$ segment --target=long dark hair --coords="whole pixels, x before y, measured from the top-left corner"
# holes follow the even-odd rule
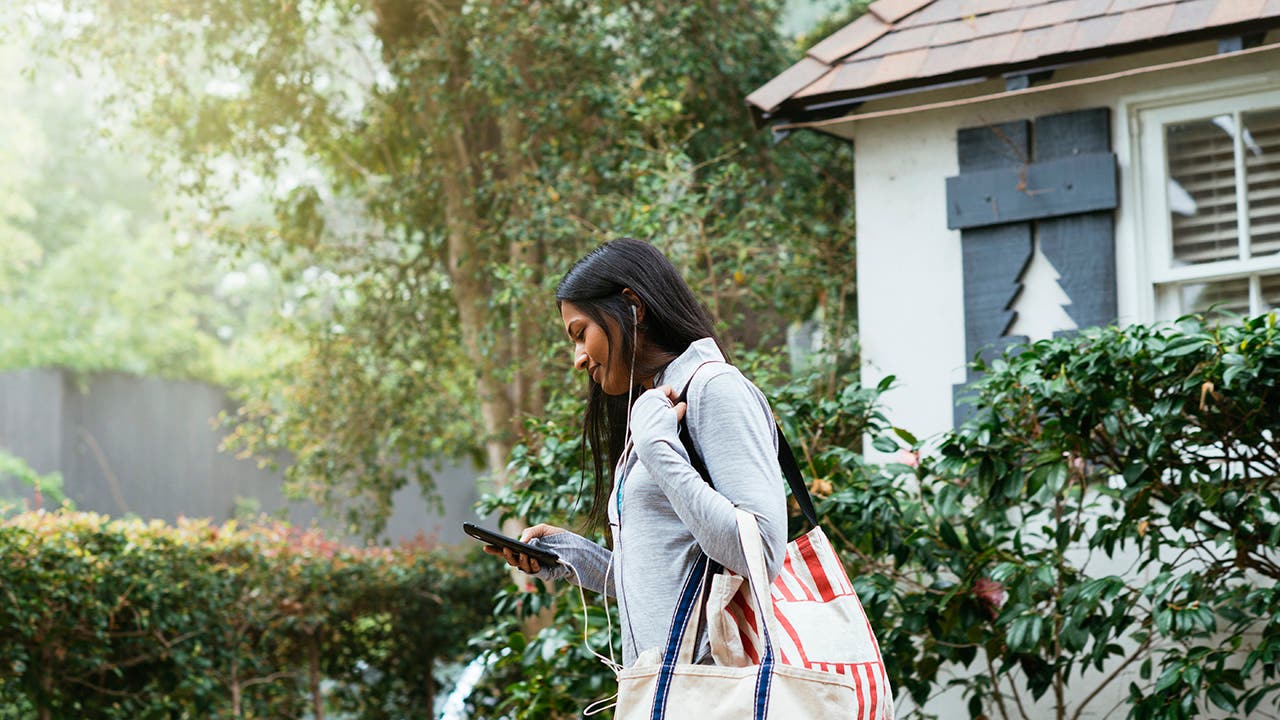
[[[623,237],[601,245],[574,263],[556,288],[556,303],[570,302],[606,331],[609,356],[619,351],[625,359],[632,357],[636,327],[628,300],[621,291],[632,290],[646,309],[639,327],[649,345],[659,350],[666,360],[658,365],[637,357],[636,377],[649,377],[662,370],[667,362],[683,353],[693,341],[710,336],[724,350],[714,330],[713,320],[673,265],[659,250],[645,242]],[[592,528],[604,526],[614,469],[623,451],[628,407],[645,388],[636,386],[631,395],[608,396],[594,380],[590,380],[584,420],[584,466],[589,446],[594,474],[592,502],[587,521]],[[608,330],[611,325],[620,329],[616,340]]]

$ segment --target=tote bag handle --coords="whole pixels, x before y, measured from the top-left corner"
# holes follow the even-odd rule
[[[776,619],[769,591],[763,547],[755,515],[738,508],[737,513],[737,530],[748,568],[747,579],[755,605],[756,629],[763,641],[763,649],[755,687],[754,720],[765,720],[774,664],[774,652],[771,634],[776,625]],[[651,720],[662,720],[677,666],[690,664],[693,660],[707,574],[712,562],[704,556],[702,560],[695,563],[686,581],[670,627],[669,635],[656,685]]]

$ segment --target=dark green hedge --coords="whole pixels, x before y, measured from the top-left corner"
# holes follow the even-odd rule
[[[176,525],[109,520],[101,515],[67,512],[22,514],[0,523],[0,717],[72,718],[250,718],[325,717],[398,718],[431,716],[438,662],[453,658],[489,613],[502,576],[493,562],[472,562],[427,551],[425,547],[353,548],[336,544],[317,531],[301,531],[271,522],[244,527],[185,521]]]

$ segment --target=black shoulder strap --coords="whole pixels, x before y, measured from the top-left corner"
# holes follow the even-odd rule
[[[780,466],[795,499],[806,519],[814,526],[818,526],[817,515],[807,488],[792,450],[781,427],[777,425],[778,457]],[[704,461],[694,444],[689,428],[688,422],[681,422],[678,436],[689,455],[691,464],[708,485],[714,486]],[[677,402],[688,402],[688,392],[693,377],[706,363],[719,361],[707,361],[698,366],[682,390]]]

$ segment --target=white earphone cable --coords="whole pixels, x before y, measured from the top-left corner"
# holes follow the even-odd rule
[[[630,305],[633,321],[633,336],[628,388],[628,402],[626,422],[624,437],[624,450],[622,467],[626,467],[626,455],[630,451],[631,437],[631,412],[634,401],[633,397],[635,364],[638,339],[638,317],[635,305]]]

